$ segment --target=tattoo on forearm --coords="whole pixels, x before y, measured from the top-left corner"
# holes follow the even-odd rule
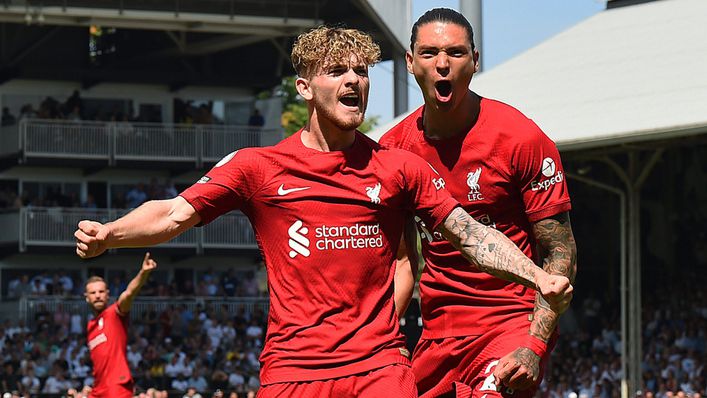
[[[526,367],[532,375],[539,375],[539,357],[533,351],[526,347],[520,347],[514,351],[512,355],[517,363],[522,365]]]
[[[535,289],[535,272],[538,267],[515,246],[507,237],[497,230],[483,225],[475,221],[462,208],[457,208],[447,217],[441,230],[443,234],[461,253],[465,257],[481,270],[497,277]]]
[[[542,220],[534,224],[533,229],[534,233],[544,259],[543,264],[545,271],[551,274],[567,276],[573,284],[576,274],[576,246],[570,223],[569,216],[566,212],[553,217]],[[540,294],[536,294],[536,298],[533,317],[529,333],[546,341],[550,338],[557,324],[559,315],[552,311],[547,303]]]

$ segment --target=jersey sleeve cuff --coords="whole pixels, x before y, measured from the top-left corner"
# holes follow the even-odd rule
[[[187,201],[195,210],[199,214],[201,221],[195,226],[200,227],[206,225],[212,221],[215,217],[209,215],[206,210],[207,206],[206,205],[198,194],[189,191],[185,191],[179,194],[179,195]]]
[[[529,221],[533,223],[550,217],[571,210],[571,202],[568,200],[563,202],[531,212],[526,212]]]
[[[434,210],[433,214],[434,220],[433,227],[433,231],[437,230],[440,224],[442,224],[453,210],[457,207],[462,207],[454,198],[449,197],[439,206]]]

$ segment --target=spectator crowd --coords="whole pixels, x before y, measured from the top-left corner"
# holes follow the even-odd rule
[[[259,356],[266,328],[266,314],[258,309],[249,312],[244,306],[233,312],[218,304],[195,305],[174,304],[159,310],[149,305],[133,315],[128,350],[128,359],[141,396],[210,396],[218,389],[228,397],[232,391],[241,398],[258,390]],[[702,397],[707,390],[707,296],[702,288],[705,278],[696,276],[679,289],[675,286],[656,291],[644,300],[643,321],[643,343],[644,349],[642,395],[649,398]],[[0,326],[0,356],[3,366],[0,376],[0,387],[5,391],[16,390],[27,393],[64,393],[70,388],[76,389],[78,397],[83,386],[91,384],[91,368],[84,334],[85,320],[76,307],[58,305],[53,313],[41,308],[36,311],[31,330],[22,320],[14,322],[7,320]],[[575,303],[562,322],[562,330],[538,396],[544,398],[619,398],[621,377],[619,312],[617,304],[606,298],[590,295]],[[264,295],[254,273],[216,272],[208,270],[201,275],[193,290],[152,283],[144,288],[144,294],[168,297],[175,295],[254,297]],[[52,276],[43,275],[44,282],[53,281],[45,292],[55,294],[55,284],[60,292],[77,292],[77,282],[60,273]],[[111,291],[124,289],[125,281],[120,277],[109,281]],[[42,284],[24,274],[20,279],[31,284]]]
[[[696,275],[678,284],[657,288],[648,294],[644,294],[642,316],[643,331],[642,338],[643,350],[641,395],[648,398],[703,397],[707,392],[707,295],[705,289],[705,277]],[[621,366],[621,338],[619,305],[617,301],[591,295],[574,304],[572,310],[563,316],[559,338],[539,394],[542,398],[620,398]]]
[[[106,107],[93,105],[90,100],[84,100],[80,95],[79,91],[75,90],[72,95],[62,102],[50,96],[41,101],[38,107],[30,103],[22,105],[16,117],[7,106],[2,107],[1,126],[12,126],[24,119],[46,119],[76,121],[87,120],[94,121],[132,123],[141,122],[162,123],[162,113],[159,107],[144,107],[139,115],[134,115],[130,106],[118,105],[119,100],[115,100],[116,104]],[[202,125],[223,124],[222,120],[213,114],[214,101],[200,102],[175,98],[173,102],[174,115],[173,122],[180,124],[197,124]],[[255,123],[248,122],[252,126],[262,126],[258,119]]]
[[[139,314],[133,314],[139,319],[131,323],[127,356],[136,384],[137,392],[145,394],[151,389],[151,396],[161,395],[164,390],[172,396],[187,395],[189,389],[202,394],[218,390],[228,394],[232,392],[244,397],[254,393],[259,387],[259,356],[263,343],[265,327],[265,313],[257,310],[250,312],[243,307],[235,313],[228,313],[217,306],[203,305],[191,306],[183,305],[179,307],[169,306],[159,312],[149,307]],[[70,389],[77,390],[72,393],[79,397],[84,387],[92,384],[90,359],[84,332],[85,322],[74,309],[64,308],[59,304],[53,314],[40,308],[32,329],[22,320],[14,322],[6,319],[0,327],[0,356],[2,363],[0,374],[0,389],[4,392],[18,391],[23,396],[35,396],[39,394],[64,394]]]

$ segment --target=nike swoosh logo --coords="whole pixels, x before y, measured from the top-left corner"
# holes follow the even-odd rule
[[[278,195],[283,196],[284,196],[290,193],[309,189],[312,187],[301,187],[286,189],[284,188],[284,184],[281,184],[277,191]]]

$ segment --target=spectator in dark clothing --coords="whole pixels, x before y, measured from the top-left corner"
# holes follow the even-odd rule
[[[260,127],[264,126],[265,122],[265,121],[264,117],[260,114],[260,111],[256,108],[255,108],[248,121],[248,125],[254,127]]]
[[[3,366],[3,372],[0,376],[0,388],[2,391],[21,390],[20,375],[15,372],[13,363],[10,361],[6,361]]]
[[[10,115],[9,108],[7,107],[3,107],[2,110],[1,126],[10,126],[15,124],[16,122],[16,118],[11,113]]]
[[[236,295],[236,290],[238,286],[239,282],[236,276],[235,270],[231,269],[230,271],[221,278],[222,287],[223,291],[226,296],[232,297]]]

